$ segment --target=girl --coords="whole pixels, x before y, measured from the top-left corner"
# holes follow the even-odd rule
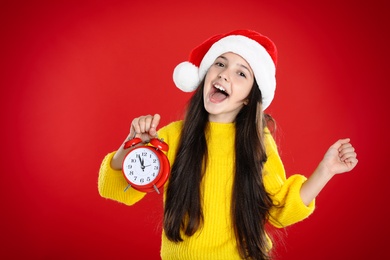
[[[301,175],[292,175],[287,179],[276,145],[267,125],[272,119],[263,112],[270,104],[274,96],[275,86],[275,72],[277,53],[274,43],[268,38],[256,32],[248,30],[238,30],[225,34],[217,35],[207,40],[192,51],[188,62],[183,62],[175,68],[173,76],[176,86],[185,91],[196,91],[190,100],[184,120],[172,123],[158,130],[158,136],[168,143],[170,148],[167,155],[172,166],[169,181],[165,184],[164,201],[164,212],[161,257],[165,259],[269,259],[272,243],[266,232],[265,227],[268,222],[277,227],[285,227],[307,218],[314,210],[315,198],[321,190],[334,175],[352,170],[358,162],[353,147],[348,139],[339,140],[331,146],[309,180]],[[127,153],[122,144],[117,151],[107,155],[102,163],[99,175],[99,191],[101,196],[131,205],[142,199],[146,194],[131,188],[124,193],[124,188],[128,185],[121,171],[123,158]],[[138,117],[132,121],[129,134],[126,141],[136,137],[141,138],[145,144],[157,134],[160,116],[157,114]]]

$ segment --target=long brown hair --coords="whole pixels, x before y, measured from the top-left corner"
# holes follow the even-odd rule
[[[263,166],[267,159],[263,139],[263,133],[266,120],[261,107],[261,93],[255,80],[248,98],[248,104],[243,107],[238,114],[235,121],[236,132],[235,137],[235,173],[232,197],[232,206],[231,210],[232,222],[240,255],[244,258],[253,259],[268,259],[269,246],[265,230],[269,210],[272,205],[272,201],[265,190],[262,175]],[[200,185],[204,173],[207,160],[207,146],[205,134],[208,121],[208,114],[204,107],[203,98],[203,81],[189,102],[177,152],[175,162],[172,167],[170,178],[166,193],[164,212],[164,231],[168,239],[175,242],[183,241],[181,230],[186,236],[191,236],[202,226],[203,218]]]

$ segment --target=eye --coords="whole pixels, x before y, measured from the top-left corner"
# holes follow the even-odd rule
[[[220,67],[224,67],[225,65],[221,62],[217,62],[219,61],[215,62],[215,65]]]
[[[239,76],[246,78],[247,78],[246,74],[242,72],[238,72]]]

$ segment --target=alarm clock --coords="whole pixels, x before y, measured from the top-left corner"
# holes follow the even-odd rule
[[[123,174],[129,185],[125,188],[125,192],[130,187],[142,192],[153,192],[155,191],[160,194],[159,188],[163,186],[169,177],[170,169],[170,165],[167,157],[164,152],[167,152],[169,148],[167,144],[162,139],[154,138],[150,140],[150,145],[142,145],[130,150],[123,160],[122,169]],[[143,141],[139,138],[134,138],[124,143],[124,149],[132,148]]]

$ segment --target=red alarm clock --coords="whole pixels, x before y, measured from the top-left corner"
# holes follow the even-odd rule
[[[159,188],[163,186],[169,177],[170,169],[170,165],[167,157],[164,152],[168,151],[168,146],[162,139],[154,138],[150,140],[150,145],[143,145],[130,150],[123,160],[122,171],[129,185],[126,187],[125,191],[130,187],[142,192],[151,192],[155,191],[160,194]],[[134,138],[124,143],[124,149],[130,148],[142,142],[142,139],[138,138]]]

